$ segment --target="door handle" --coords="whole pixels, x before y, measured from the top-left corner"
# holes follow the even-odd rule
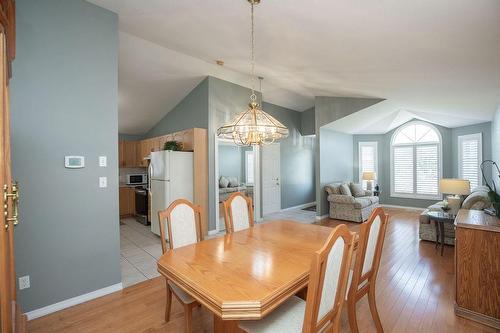
[[[3,195],[4,203],[5,227],[7,230],[9,226],[9,222],[13,222],[13,225],[16,226],[19,224],[19,203],[20,195],[19,186],[18,182],[13,182],[11,186],[12,190],[10,194],[8,191],[9,188],[7,184],[4,184],[4,197]],[[12,203],[13,210],[12,217],[8,217],[9,198]]]

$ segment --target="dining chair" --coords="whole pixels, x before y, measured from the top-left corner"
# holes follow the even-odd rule
[[[201,225],[201,211],[200,206],[196,205],[185,199],[179,199],[172,202],[167,209],[158,212],[160,228],[162,251],[164,254],[169,249],[173,249],[198,242],[202,240]],[[166,280],[167,300],[165,314],[165,321],[169,322],[171,309],[172,293],[184,307],[185,319],[185,332],[191,332],[192,322],[192,308],[199,305],[197,301],[171,281]],[[168,232],[168,248],[167,250],[166,233]],[[165,230],[165,221],[168,230]]]
[[[235,192],[229,196],[227,200],[223,201],[224,211],[224,217],[225,221],[226,233],[230,233],[246,229],[254,226],[254,220],[252,199],[244,195],[240,192]]]
[[[318,332],[339,332],[341,310],[345,301],[346,292],[355,234],[351,233],[345,225],[340,225],[333,229],[322,248],[315,253],[312,259],[306,302],[297,296],[292,297],[262,320],[256,321],[239,321],[239,327],[250,333],[284,332],[288,333],[297,332],[309,333]]]
[[[379,314],[377,309],[375,297],[376,279],[379,268],[388,219],[388,215],[384,213],[383,208],[376,208],[372,213],[366,222],[362,223],[360,227],[357,251],[353,270],[350,271],[347,298],[347,304],[349,323],[352,333],[358,333],[358,329],[356,315],[356,304],[364,295],[368,294],[369,308],[378,333],[382,333],[383,329]]]

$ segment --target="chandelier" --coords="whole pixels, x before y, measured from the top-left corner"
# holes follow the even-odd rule
[[[255,60],[254,51],[255,47],[254,26],[254,6],[260,2],[260,0],[247,0],[251,5],[251,65],[252,87],[248,109],[236,115],[232,120],[220,127],[217,131],[218,137],[233,140],[236,145],[245,146],[270,144],[276,141],[287,137],[289,133],[288,129],[280,122],[270,115],[262,110],[260,106],[257,102],[257,97],[254,90],[255,80]]]

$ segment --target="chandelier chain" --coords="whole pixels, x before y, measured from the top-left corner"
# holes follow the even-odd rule
[[[256,100],[255,89],[255,44],[254,13],[254,2],[251,2],[251,74],[252,78],[251,87],[252,94],[251,95],[251,100],[254,101]]]

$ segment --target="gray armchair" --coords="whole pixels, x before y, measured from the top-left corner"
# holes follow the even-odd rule
[[[328,194],[327,201],[328,199],[330,207],[329,214],[330,218],[358,222],[362,222],[366,220],[374,209],[379,206],[379,198],[373,195],[372,191],[362,190],[359,184],[349,183],[334,183],[325,186],[325,189]],[[346,187],[350,190],[344,194],[341,189],[342,185],[344,185],[344,190]]]

